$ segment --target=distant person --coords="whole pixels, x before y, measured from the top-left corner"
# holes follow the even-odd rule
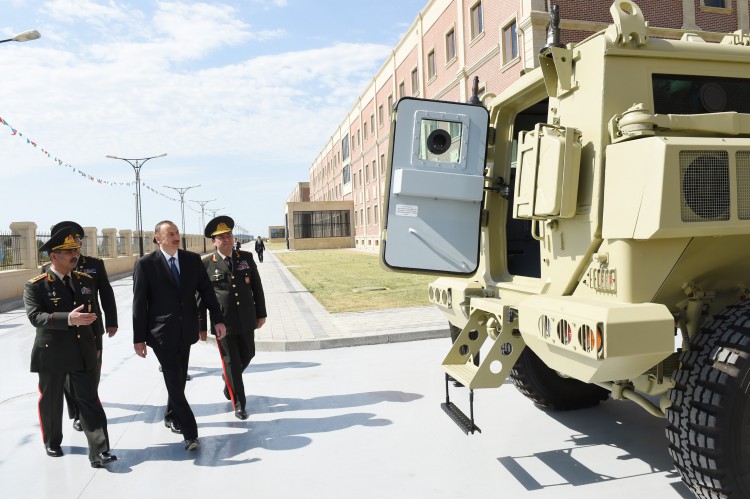
[[[236,251],[240,251],[241,249],[241,242],[238,240],[237,240],[235,245],[235,249]]]
[[[191,451],[199,447],[197,423],[184,393],[191,345],[198,341],[198,312],[196,292],[210,310],[218,340],[226,334],[223,316],[212,287],[198,254],[180,249],[180,234],[175,224],[165,220],[155,226],[155,238],[160,248],[136,261],[133,277],[133,340],[135,353],[144,358],[147,354],[147,345],[151,347],[160,363],[168,395],[168,400],[163,423],[175,433],[182,433],[186,450]]]
[[[220,216],[211,220],[204,229],[205,238],[211,238],[216,251],[202,258],[204,265],[224,315],[227,335],[217,341],[222,361],[224,385],[223,392],[225,397],[232,402],[236,417],[241,420],[247,420],[246,397],[242,374],[249,364],[255,354],[254,330],[262,327],[267,318],[263,288],[259,274],[251,253],[232,249],[234,220],[227,216]],[[204,340],[207,334],[207,321],[205,307],[201,302],[201,318],[200,335]],[[211,334],[215,334],[214,327]]]
[[[255,242],[255,250],[258,256],[259,262],[263,263],[263,253],[265,250],[265,246],[261,236],[257,236],[257,238]]]
[[[106,414],[99,400],[97,389],[98,381],[97,341],[91,325],[98,319],[94,311],[95,292],[93,277],[75,270],[80,254],[80,246],[75,237],[75,231],[69,227],[55,232],[39,250],[48,252],[51,261],[48,270],[25,284],[23,300],[28,318],[36,328],[36,335],[31,352],[31,372],[37,372],[39,380],[38,410],[43,442],[48,457],[61,457],[63,401],[64,384],[68,378],[79,414],[82,428],[88,443],[90,465],[94,468],[100,468],[118,459],[110,451]]]
[[[118,330],[116,303],[114,293],[109,280],[103,260],[99,258],[87,256],[80,254],[75,270],[85,273],[92,277],[96,292],[92,297],[93,311],[97,316],[96,321],[91,325],[96,338],[97,354],[97,387],[100,380],[101,374],[103,343],[102,339],[105,331],[105,322],[107,335],[112,338]],[[72,386],[68,378],[65,379],[64,394],[69,418],[73,420],[72,426],[77,431],[82,431],[82,426],[80,420],[80,412],[76,404]],[[54,234],[64,228],[72,229],[77,244],[81,247],[84,234],[83,228],[75,222],[69,221],[63,221],[53,226],[50,233]],[[102,308],[104,312],[107,321],[102,321]],[[43,266],[44,273],[50,264]]]

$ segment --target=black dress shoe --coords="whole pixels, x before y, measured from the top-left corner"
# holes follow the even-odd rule
[[[249,417],[248,416],[247,412],[243,409],[239,409],[235,411],[235,417],[241,420],[245,420]]]
[[[104,452],[94,456],[91,460],[91,468],[101,468],[106,465],[112,462],[117,460],[116,456],[108,452]]]
[[[223,391],[223,393],[225,397],[227,400],[231,400],[230,394],[229,393],[228,388],[225,384]]]
[[[62,457],[63,453],[62,449],[58,447],[54,448],[50,447],[46,447],[46,454],[51,457]]]
[[[81,420],[76,418],[75,420],[74,418],[72,425],[73,429],[80,432],[84,430],[83,429],[80,421]]]
[[[165,427],[169,428],[173,433],[181,434],[182,433],[182,429],[181,428],[177,422],[173,420],[164,420],[164,423]]]
[[[191,451],[196,450],[200,446],[198,438],[195,438],[191,439],[185,440],[185,448],[187,451]]]

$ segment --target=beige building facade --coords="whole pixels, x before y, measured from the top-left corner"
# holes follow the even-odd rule
[[[528,69],[538,66],[537,54],[545,44],[550,5],[559,4],[564,43],[579,41],[611,24],[610,1],[550,0],[430,0],[417,16],[409,29],[357,100],[309,167],[309,201],[313,203],[347,203],[350,208],[353,247],[378,252],[385,194],[385,174],[389,166],[388,155],[391,111],[398,99],[405,96],[463,102],[471,97],[473,77],[479,77],[479,98],[498,94]],[[750,31],[749,0],[636,0],[657,36],[680,38],[685,30],[696,32],[709,39],[703,32],[727,33],[740,29]],[[287,218],[287,229],[291,240],[293,221]],[[317,246],[316,242],[305,242],[304,246]]]

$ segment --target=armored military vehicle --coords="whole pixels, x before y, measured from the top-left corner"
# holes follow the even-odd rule
[[[398,102],[391,129],[391,156],[380,261],[391,270],[439,275],[428,288],[429,299],[443,311],[456,335],[442,365],[446,375],[446,411],[467,432],[480,431],[473,418],[474,389],[500,387],[508,376],[520,391],[538,405],[555,410],[585,409],[609,398],[632,401],[666,422],[667,447],[684,481],[698,497],[750,497],[750,57],[750,36],[737,31],[714,43],[687,32],[679,40],[654,38],[638,6],[630,0],[617,0],[611,8],[614,24],[577,44],[560,45],[555,24],[537,66],[498,95],[468,104],[405,98]],[[469,416],[450,401],[449,379],[469,389]]]

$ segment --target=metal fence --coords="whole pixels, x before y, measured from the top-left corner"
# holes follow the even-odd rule
[[[117,236],[117,255],[120,256],[127,256],[126,252],[127,238],[121,236]]]
[[[109,256],[108,252],[109,240],[109,236],[103,235],[97,235],[97,256],[102,257]]]
[[[38,257],[38,262],[40,267],[50,262],[49,253],[40,251],[41,246],[44,245],[50,238],[52,234],[49,233],[36,232],[36,241]]]
[[[21,267],[20,234],[13,234],[9,232],[0,232],[0,270],[10,270]]]

